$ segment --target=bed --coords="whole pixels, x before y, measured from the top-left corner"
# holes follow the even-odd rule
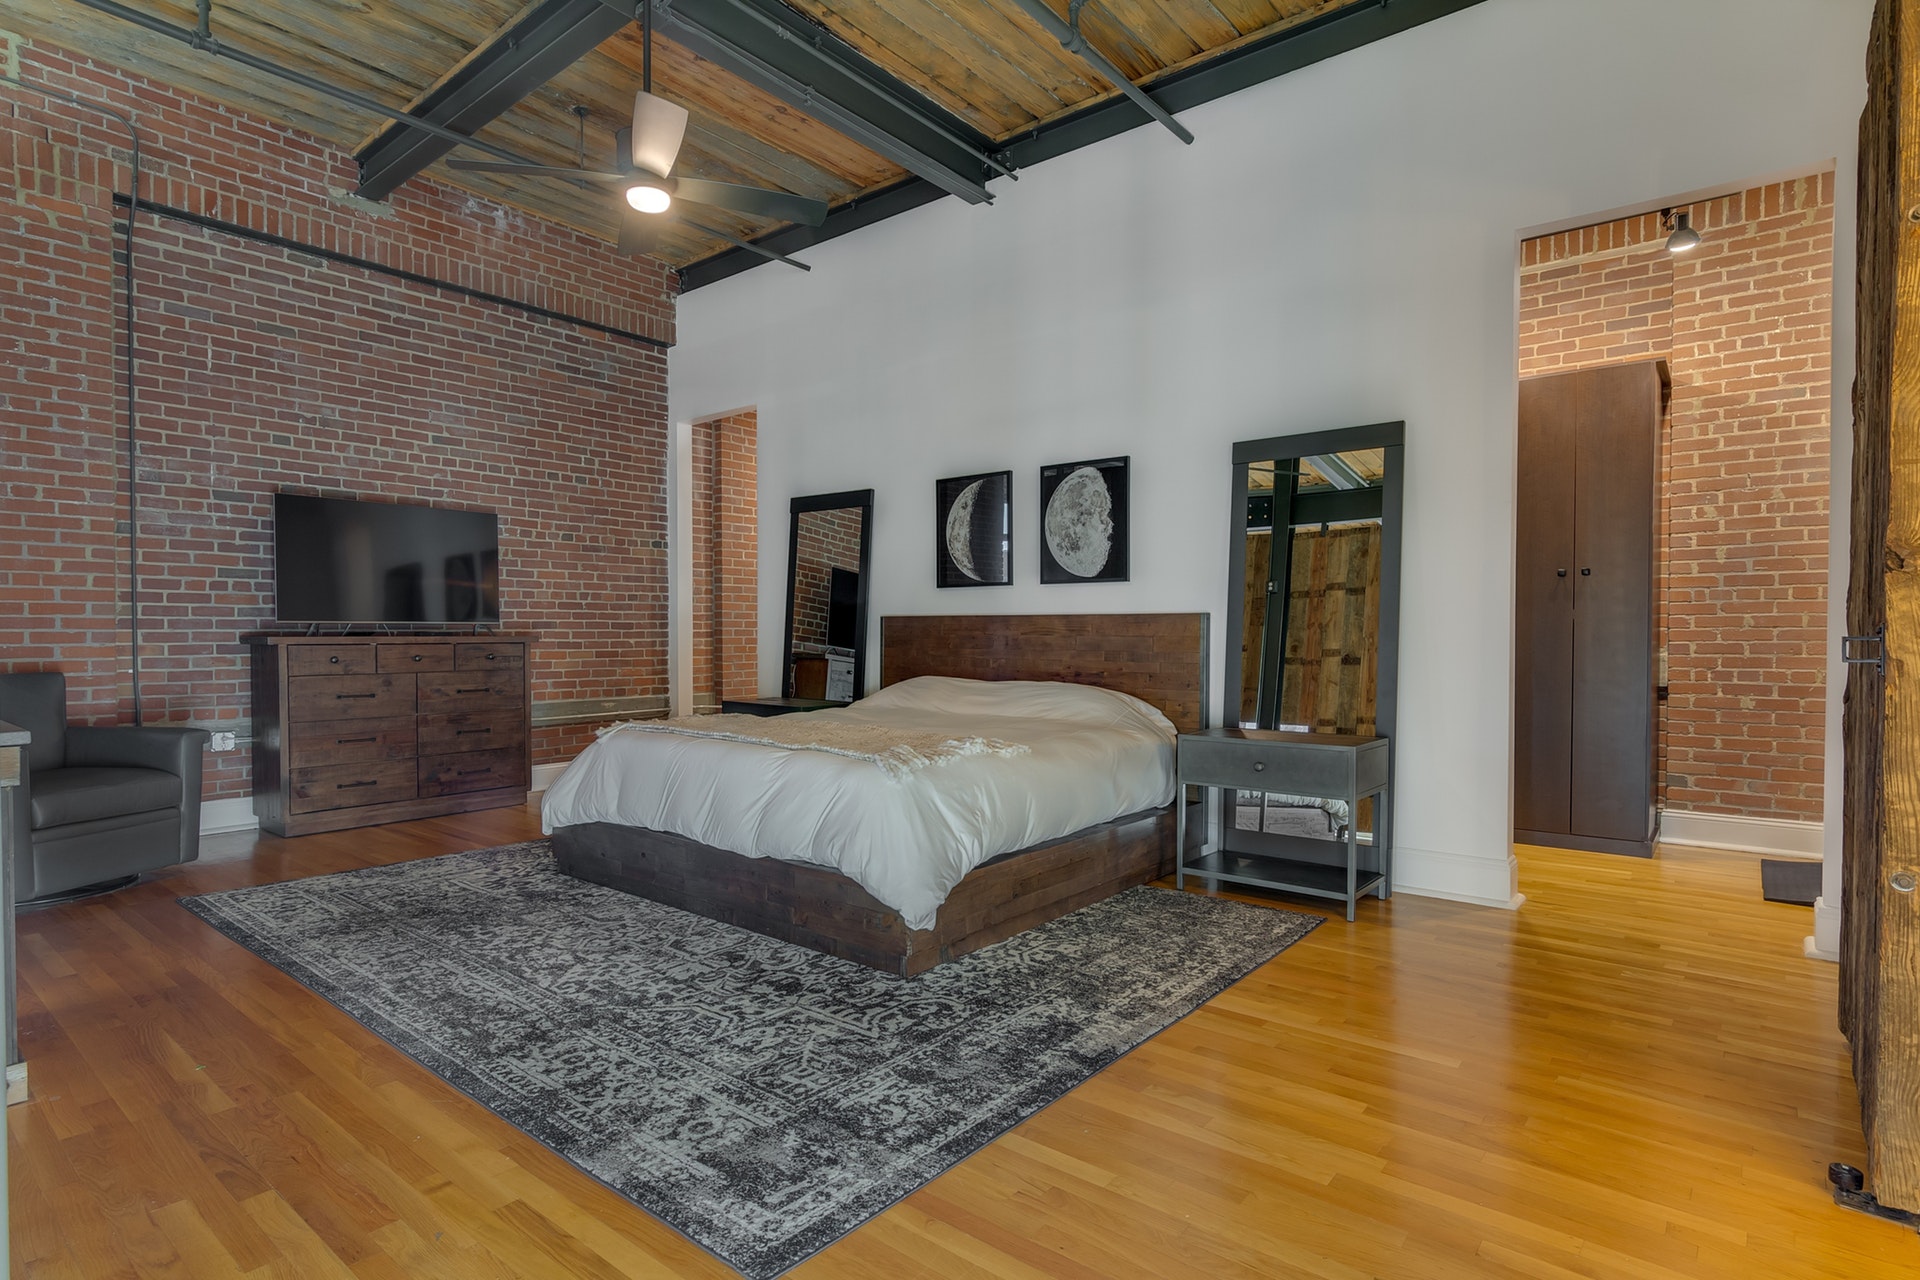
[[[925,768],[891,790],[872,791],[873,763],[816,752],[635,730],[607,735],[588,749],[549,790],[543,809],[559,868],[569,874],[908,977],[1168,872],[1172,869],[1172,734],[1205,724],[1205,614],[882,618],[882,692],[848,709],[785,719],[812,722],[822,738],[875,721],[905,722],[933,707],[956,736],[1013,748],[1003,756],[988,748]],[[888,852],[906,846],[937,867],[931,886],[901,885]],[[958,681],[1065,682],[1089,689],[966,686]],[[925,825],[928,811],[953,817],[951,830]],[[979,829],[976,811],[1001,810],[990,830]],[[1113,724],[1096,735],[1087,729],[1105,715]],[[855,775],[867,777],[865,794],[849,788]],[[1003,850],[1008,840],[1042,836]]]

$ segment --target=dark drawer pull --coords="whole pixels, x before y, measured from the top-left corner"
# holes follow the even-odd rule
[[[423,655],[417,654],[413,654],[411,660],[417,663],[423,661]]]
[[[1255,761],[1252,765],[1254,772],[1263,772],[1266,766],[1265,761]]]
[[[336,789],[354,789],[358,788],[371,787],[379,785],[377,780],[364,780],[347,783],[336,784]]]
[[[491,727],[486,728],[468,729],[456,730],[456,736],[463,736],[477,734],[489,734],[493,731]]]
[[[461,777],[483,775],[491,772],[491,768],[482,768],[458,770],[455,775]]]
[[[490,686],[475,688],[456,688],[456,694],[468,694],[487,693],[492,691]]]
[[[377,741],[377,736],[364,736],[366,737],[346,738],[336,739],[336,745],[345,745],[363,743],[371,743]]]
[[[489,652],[486,656],[486,660],[491,661],[495,660],[496,656],[494,653]]]
[[[329,658],[329,663],[334,664],[338,664],[341,658],[337,655],[331,655]]]
[[[376,698],[379,696],[377,692],[369,692],[365,693],[342,693],[334,695],[337,700],[370,699]]]

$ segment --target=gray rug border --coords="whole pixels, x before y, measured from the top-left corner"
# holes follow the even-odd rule
[[[460,1079],[472,1076],[457,1062],[448,1070],[438,1069],[430,1058],[408,1047],[386,1028],[388,1020],[376,1014],[364,1019],[308,980],[311,970],[299,961],[284,958],[284,949],[268,941],[257,947],[210,914],[201,904],[230,893],[331,876],[352,876],[389,867],[445,861],[474,854],[491,854],[548,842],[544,838],[303,876],[177,897],[176,904],[245,951],[275,968],[491,1115],[545,1149],[551,1155],[637,1209],[739,1276],[751,1274],[631,1195],[578,1164],[540,1136],[509,1119]],[[1225,978],[1184,1013],[1123,1050],[1047,1101],[981,1140],[969,1150],[952,1158],[933,1174],[884,1203],[841,1232],[762,1280],[778,1280],[975,1156],[1018,1127],[1047,1110],[1119,1062],[1193,1016],[1226,991],[1293,948],[1325,923],[1328,917],[1279,905],[1242,903],[1302,918],[1308,922],[1300,935],[1232,977]],[[1186,892],[1149,884],[1136,887],[1171,893]],[[754,932],[719,921],[710,922],[725,928]],[[697,915],[655,903],[659,908]],[[596,885],[609,893],[625,892]]]

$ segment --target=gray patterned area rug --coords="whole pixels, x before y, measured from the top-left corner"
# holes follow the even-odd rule
[[[181,899],[183,906],[329,1000],[450,1083],[754,1280],[780,1274],[927,1182],[1305,936],[1319,917],[1140,887],[908,981],[559,874],[543,841]]]

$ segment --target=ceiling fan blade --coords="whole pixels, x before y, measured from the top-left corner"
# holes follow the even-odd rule
[[[778,191],[693,178],[675,179],[674,193],[676,197],[753,216],[765,217],[820,227],[829,212],[827,202]]]
[[[603,181],[623,181],[622,175],[567,166],[546,166],[510,163],[468,161],[450,157],[446,162],[449,168],[458,171],[500,173],[574,179],[582,178]]]
[[[688,113],[685,108],[649,92],[636,92],[631,134],[631,155],[634,166],[662,177],[668,176],[682,144],[688,121]]]
[[[666,219],[664,215],[646,214],[624,207],[616,250],[624,256],[637,256],[650,254],[658,247],[665,230]]]

